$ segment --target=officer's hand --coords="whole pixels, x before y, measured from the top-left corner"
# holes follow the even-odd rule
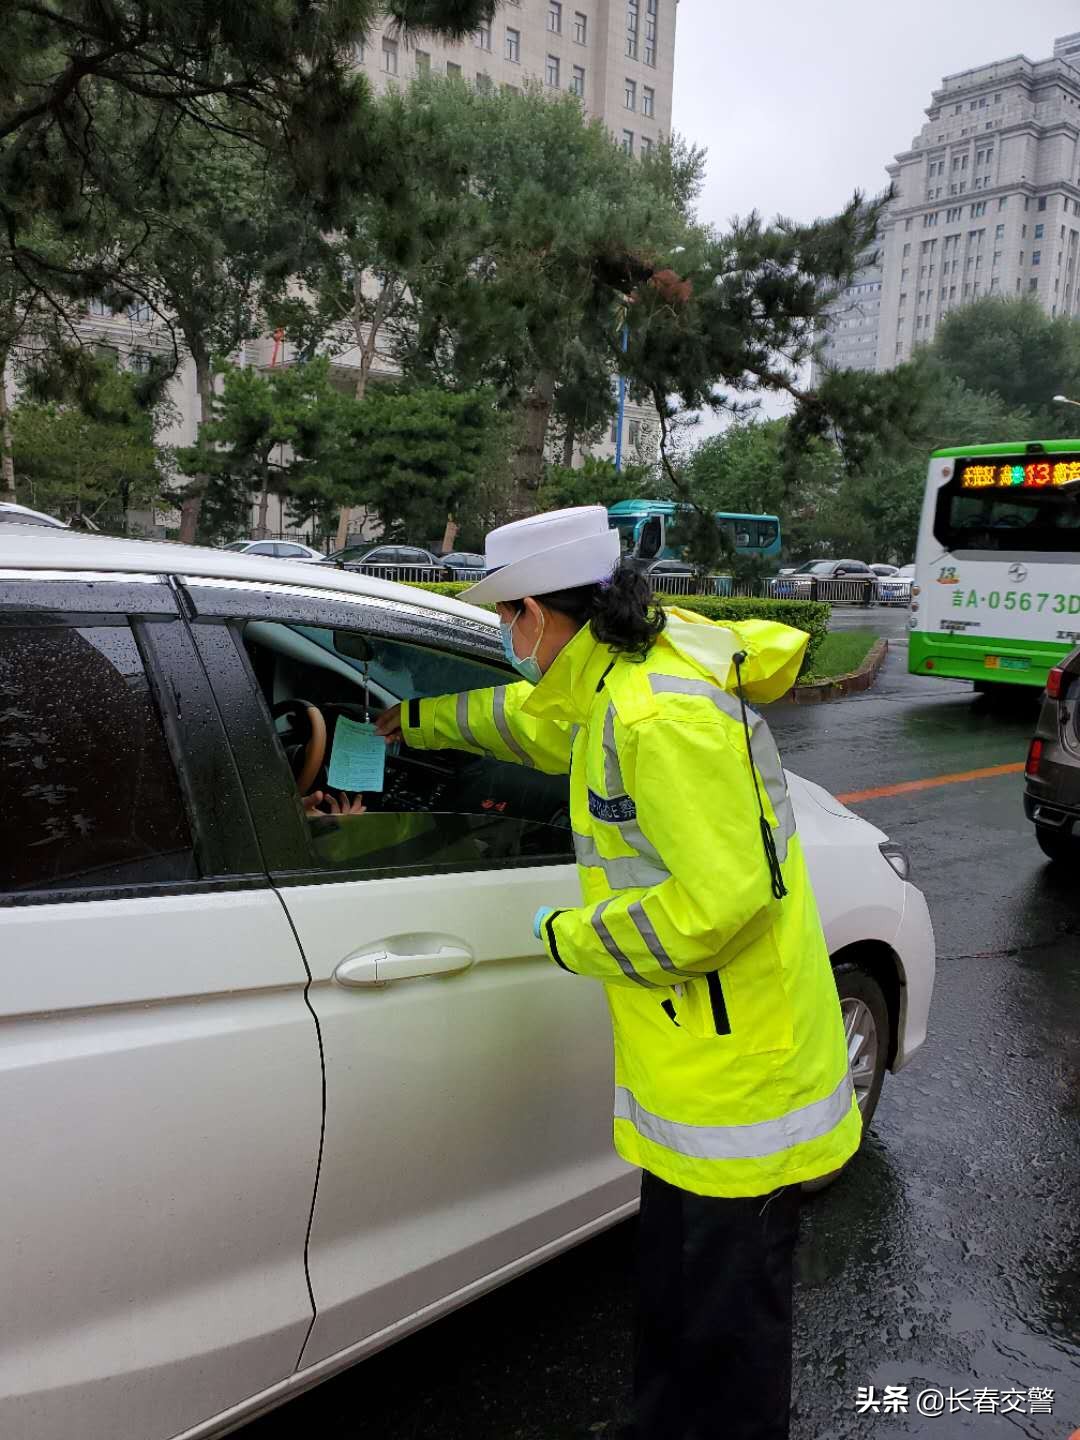
[[[402,740],[401,717],[402,706],[400,703],[380,712],[375,721],[375,727],[376,733],[385,739],[388,744]]]

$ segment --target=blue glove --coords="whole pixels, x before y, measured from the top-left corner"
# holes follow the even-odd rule
[[[544,926],[548,918],[555,913],[554,907],[545,906],[541,906],[536,913],[533,922],[533,931],[534,935],[537,939],[541,939]]]

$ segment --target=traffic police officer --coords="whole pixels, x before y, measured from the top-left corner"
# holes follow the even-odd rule
[[[579,507],[520,520],[489,534],[485,574],[467,598],[498,607],[506,655],[526,682],[415,702],[380,716],[380,731],[419,748],[459,748],[570,776],[572,825],[582,893],[580,907],[541,910],[533,924],[552,961],[569,974],[604,982],[615,1034],[615,1149],[644,1172],[639,1230],[639,1322],[635,1361],[635,1440],[778,1440],[789,1433],[793,1271],[800,1184],[836,1171],[857,1150],[861,1132],[837,993],[779,756],[766,724],[746,702],[775,700],[795,682],[807,641],[803,632],[766,620],[720,625],[688,612],[653,608],[647,582],[619,561],[619,541],[602,507]]]

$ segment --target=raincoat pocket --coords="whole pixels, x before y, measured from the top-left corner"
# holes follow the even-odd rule
[[[793,1010],[784,979],[782,962],[778,948],[770,931],[746,949],[720,971],[732,1030],[742,1054],[756,1054],[789,1049],[793,1047]]]

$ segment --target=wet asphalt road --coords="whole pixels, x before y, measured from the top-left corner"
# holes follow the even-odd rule
[[[1011,775],[863,802],[857,809],[909,849],[937,929],[938,971],[929,1042],[906,1070],[889,1079],[861,1158],[831,1190],[804,1204],[799,1259],[793,1437],[797,1440],[890,1436],[1016,1435],[1065,1440],[1080,1422],[1080,889],[1050,875],[1022,813],[1022,777]],[[568,1440],[575,1436],[611,1437],[628,1412],[633,1226],[626,1224],[365,1363],[242,1432],[246,1440],[281,1440],[302,1435],[328,1440]],[[876,687],[862,696],[819,706],[776,708],[769,718],[789,767],[839,793],[1023,760],[1036,701],[989,709],[964,684],[907,677],[903,613],[838,616],[841,625],[878,624],[899,637]],[[1003,1390],[1045,1386],[1055,1391],[1054,1415],[955,1413],[933,1418],[915,1414],[914,1393],[929,1386]],[[856,1414],[857,1386],[912,1386],[909,1414]],[[717,1398],[734,1415],[739,1395]]]

